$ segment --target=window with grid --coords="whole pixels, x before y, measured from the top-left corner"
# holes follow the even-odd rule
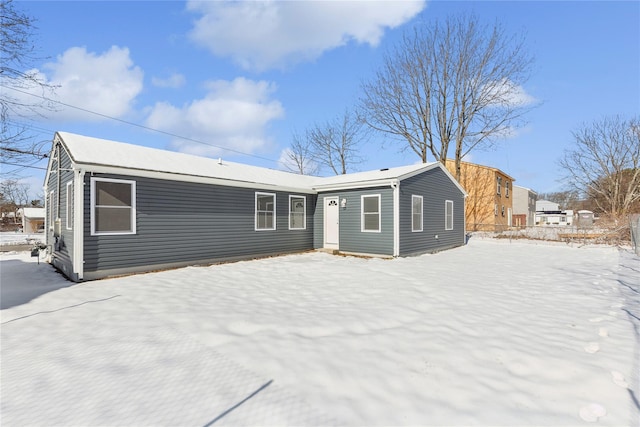
[[[255,229],[258,230],[276,230],[275,217],[275,194],[267,193],[256,193]]]
[[[445,200],[445,229],[448,230],[453,230],[453,201],[449,200]]]
[[[362,208],[362,216],[361,220],[363,232],[381,232],[380,203],[380,195],[363,195],[361,200]]]
[[[302,196],[289,196],[289,229],[306,229],[306,197]]]

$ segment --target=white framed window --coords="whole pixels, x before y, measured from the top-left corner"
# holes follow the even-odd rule
[[[453,230],[453,201],[449,200],[445,200],[445,230]]]
[[[276,211],[276,195],[272,193],[267,193],[255,192],[255,231],[272,230],[276,229],[275,213]]]
[[[416,195],[412,195],[412,232],[423,232],[423,197]]]
[[[294,195],[289,195],[289,229],[295,230],[296,229],[306,229],[306,197]]]
[[[71,181],[66,184],[66,229],[71,230],[73,226],[73,207],[74,193],[73,195],[74,190],[73,181]]]
[[[502,177],[497,177],[497,194],[500,195],[501,195]]]
[[[361,195],[361,232],[381,232],[381,215],[380,204],[381,196],[378,194],[374,195]]]
[[[136,234],[136,181],[105,178],[94,178],[91,178],[91,235],[111,235]]]
[[[502,217],[506,216],[505,215],[505,207],[506,206],[502,205],[501,212]]]
[[[498,212],[499,210],[497,202],[495,205],[494,203],[494,215],[497,216],[498,216]]]
[[[505,195],[508,199],[509,196],[510,190],[510,183],[509,181],[505,181]]]

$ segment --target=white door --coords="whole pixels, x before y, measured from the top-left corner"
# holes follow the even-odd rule
[[[324,247],[331,249],[339,249],[339,205],[337,197],[324,197]]]
[[[512,225],[512,208],[508,208],[508,216],[507,220],[508,222],[508,226],[511,227]]]

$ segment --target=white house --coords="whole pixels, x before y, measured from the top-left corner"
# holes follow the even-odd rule
[[[558,225],[565,226],[569,226],[573,224],[573,210],[562,210],[559,208],[559,204],[546,200],[538,200],[536,202],[535,225],[540,226],[553,226]]]

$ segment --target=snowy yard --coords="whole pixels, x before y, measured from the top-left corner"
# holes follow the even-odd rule
[[[29,252],[1,254],[1,421],[3,426],[42,425],[86,426],[153,425],[207,426],[212,425],[512,425],[561,426],[588,425],[626,426],[640,423],[639,365],[640,361],[640,260],[629,251],[603,246],[572,247],[565,244],[472,238],[467,246],[431,255],[391,260],[354,258],[311,253],[204,267],[197,267],[76,284],[67,282],[48,265],[29,257]]]

